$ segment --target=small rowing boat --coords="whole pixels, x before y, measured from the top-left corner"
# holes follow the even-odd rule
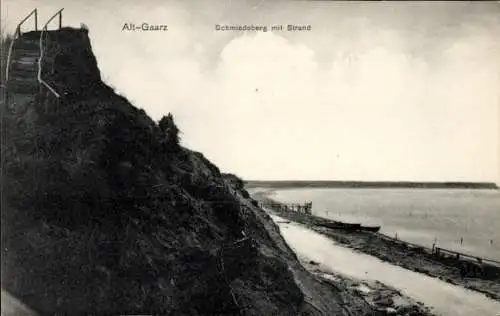
[[[351,231],[359,231],[357,230],[364,231],[377,232],[379,231],[381,227],[379,226],[362,226],[361,224],[357,223],[332,222],[321,222],[323,223],[318,223],[315,225],[331,229],[339,229]]]
[[[374,232],[378,232],[380,230],[381,226],[361,226],[361,230],[365,231]]]
[[[319,223],[316,225],[320,226],[333,229],[337,229],[354,230],[358,230],[361,228],[361,224],[352,223],[334,222],[326,222],[322,223]]]

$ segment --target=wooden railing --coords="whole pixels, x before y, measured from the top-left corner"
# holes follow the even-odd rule
[[[38,25],[38,15],[36,7],[35,9],[30,12],[18,25],[16,29],[16,32],[20,34],[18,35],[21,35],[21,30],[20,28],[22,24],[32,16],[34,16],[35,27],[35,31],[37,31]]]
[[[58,11],[49,19],[47,21],[44,25],[41,32],[40,37],[39,43],[40,49],[40,56],[38,60],[38,73],[37,77],[38,81],[48,89],[58,98],[60,97],[60,94],[55,91],[49,84],[42,79],[42,62],[44,51],[44,33],[47,34],[46,31],[47,32],[48,25],[52,20],[58,16],[59,18],[59,30],[62,26],[62,11],[65,9],[63,8]]]
[[[42,29],[40,36],[39,44],[40,52],[40,56],[38,59],[38,66],[37,79],[40,84],[46,87],[50,91],[58,98],[60,97],[59,93],[58,93],[46,82],[42,79],[42,63],[44,52],[44,34],[46,35],[48,25],[54,18],[59,17],[59,30],[62,26],[62,11],[65,9],[59,9],[51,18],[47,20]],[[7,56],[5,75],[6,83],[9,78],[9,73],[13,48],[16,39],[22,35],[21,30],[22,24],[26,22],[30,17],[34,16],[35,27],[35,31],[38,31],[38,13],[36,7],[17,25],[12,41],[10,44]]]

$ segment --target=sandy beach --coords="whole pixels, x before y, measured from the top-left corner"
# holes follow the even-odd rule
[[[341,257],[344,262],[352,260],[350,256],[349,249],[330,243],[328,239],[298,223],[286,220],[276,215],[270,216],[279,227],[280,232],[290,247],[294,250],[303,266],[309,271],[314,274],[325,283],[337,289],[346,296],[357,296],[371,307],[372,311],[382,315],[417,315],[428,316],[435,315],[428,306],[421,302],[411,298],[395,288],[376,280],[368,278],[365,274],[358,275],[349,272],[340,261]],[[359,257],[353,260],[360,261]],[[336,258],[332,262],[330,258]]]

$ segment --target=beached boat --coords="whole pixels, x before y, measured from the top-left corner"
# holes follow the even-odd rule
[[[364,231],[377,232],[379,231],[381,227],[379,226],[361,226],[361,228],[360,229]]]
[[[319,223],[316,225],[320,226],[333,229],[356,230],[358,230],[361,228],[361,224],[353,223],[333,222],[325,222],[323,223]]]
[[[377,232],[379,231],[381,227],[379,226],[362,226],[361,224],[357,223],[348,223],[340,222],[334,221],[336,222],[326,222],[318,223],[315,225],[332,229],[339,229],[351,231],[355,231],[360,230],[364,231]]]

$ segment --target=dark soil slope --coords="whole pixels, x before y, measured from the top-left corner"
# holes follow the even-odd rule
[[[2,103],[4,118],[1,131],[6,138],[2,145],[3,164],[2,243],[2,288],[41,314],[129,314],[198,315],[224,314],[263,315],[291,315],[304,314],[344,315],[346,308],[333,289],[319,282],[302,268],[279,234],[276,227],[265,213],[256,207],[243,189],[221,175],[220,171],[201,154],[179,146],[178,131],[170,114],[157,123],[103,83],[91,48],[87,29],[66,29],[48,32],[47,57],[43,65],[43,77],[62,96],[58,99],[46,91],[33,95],[10,93],[16,89],[7,84],[7,103]],[[39,31],[23,34],[21,40],[40,37]]]

